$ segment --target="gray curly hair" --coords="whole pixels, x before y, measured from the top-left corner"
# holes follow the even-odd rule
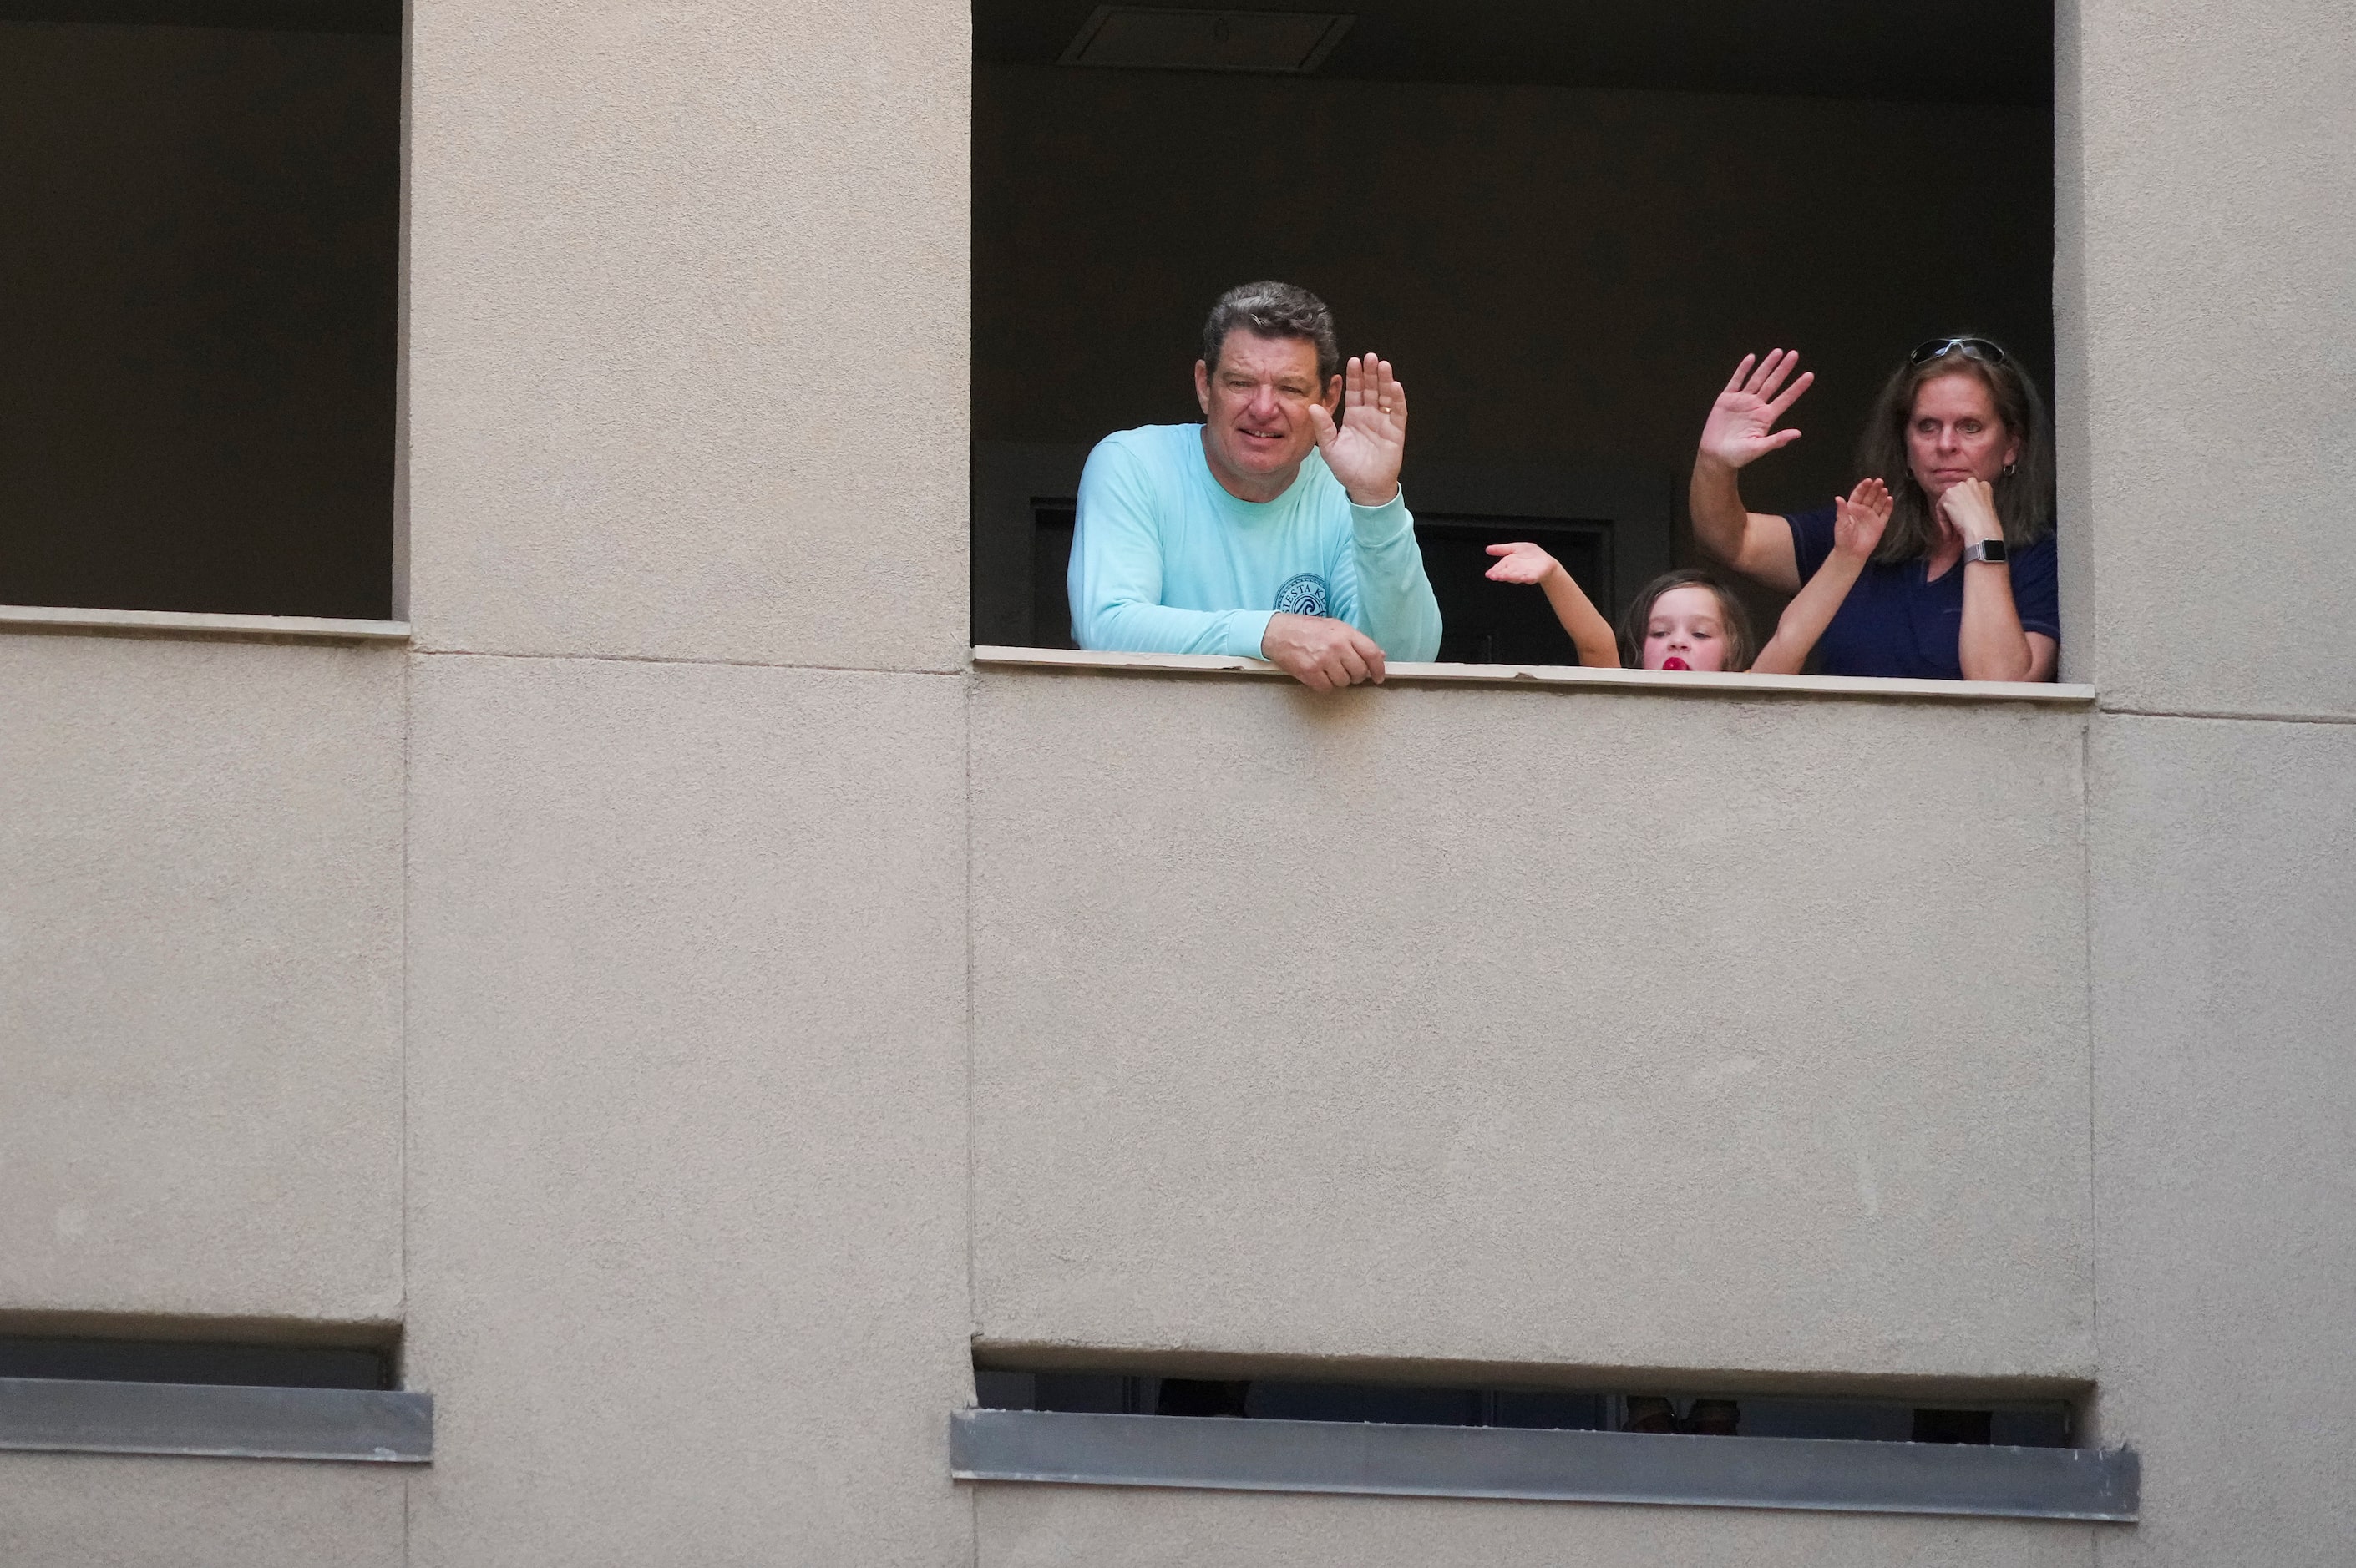
[[[1241,284],[1224,293],[1211,309],[1204,327],[1202,357],[1207,369],[1216,370],[1221,351],[1230,333],[1239,327],[1266,338],[1308,340],[1316,349],[1321,387],[1340,372],[1341,359],[1332,314],[1325,303],[1303,288],[1273,280]]]

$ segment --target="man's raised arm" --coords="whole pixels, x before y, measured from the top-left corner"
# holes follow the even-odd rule
[[[1078,492],[1076,532],[1066,580],[1075,641],[1084,649],[1230,655],[1259,658],[1270,611],[1203,612],[1162,605],[1162,556],[1150,483],[1135,458],[1114,437],[1099,443],[1088,458]]]
[[[1442,623],[1398,482],[1408,413],[1406,393],[1389,364],[1371,354],[1346,361],[1344,400],[1339,426],[1318,407],[1310,414],[1326,465],[1344,486],[1352,505],[1354,569],[1335,583],[1336,614],[1364,631],[1390,657],[1413,661],[1430,660],[1439,651]]]

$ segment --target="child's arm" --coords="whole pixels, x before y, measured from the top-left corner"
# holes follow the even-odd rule
[[[1620,668],[1616,637],[1611,626],[1557,560],[1534,543],[1518,542],[1488,547],[1488,553],[1501,558],[1485,574],[1492,581],[1540,586],[1578,650],[1581,667]]]
[[[1836,533],[1833,551],[1781,614],[1775,634],[1751,664],[1751,673],[1796,674],[1803,672],[1808,656],[1855,583],[1879,540],[1892,512],[1892,496],[1880,478],[1860,480],[1849,497],[1836,499]]]

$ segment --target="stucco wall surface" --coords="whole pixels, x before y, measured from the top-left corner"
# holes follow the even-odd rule
[[[379,649],[13,634],[0,641],[0,1308],[387,1320],[401,1308],[402,656]]]
[[[412,614],[426,648],[615,654],[897,668],[956,668],[966,629],[969,25],[967,7],[942,0],[779,5],[421,0],[412,7],[409,325]]]
[[[1276,1563],[1290,1568],[1650,1568],[1656,1564],[1738,1563],[1756,1568],[2085,1568],[2091,1559],[2088,1527],[1987,1520],[1704,1509],[1515,1503],[1491,1501],[1009,1486],[978,1488],[979,1568],[1261,1568]]]
[[[414,1486],[413,1563],[964,1563],[970,1514],[947,1477],[946,1412],[970,1401],[966,1282],[962,683],[954,678],[610,661],[426,656],[413,677],[410,1381],[437,1396],[437,1462]]]
[[[2149,711],[2356,715],[2356,664],[2324,629],[2356,620],[2356,531],[2345,526],[2356,436],[2343,411],[2356,397],[2356,9],[2336,0],[2249,7],[2203,0],[2078,0],[2062,7],[2061,199],[2064,425],[2077,459],[2069,499],[2092,512],[2084,554],[2094,616],[2072,677],[2099,682],[2107,705]]]
[[[2356,726],[2102,717],[2093,748],[2097,1172],[2103,1439],[2134,1444],[2144,1455],[2144,1523],[2131,1535],[2104,1538],[2109,1568],[2209,1563],[2344,1564],[2356,1552],[2346,1503],[2356,1488],[2356,974],[2350,965],[2351,890],[2356,880]]]
[[[0,1561],[15,1568],[402,1568],[404,1499],[407,1472],[391,1467],[57,1454],[0,1453]]]
[[[986,671],[977,679],[973,730],[976,1311],[989,1343],[1790,1372],[2086,1376],[2091,1367],[2081,711],[2062,709],[1394,686],[1321,699],[1276,683]]]

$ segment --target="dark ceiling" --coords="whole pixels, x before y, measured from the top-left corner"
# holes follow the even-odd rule
[[[271,30],[397,35],[401,32],[402,0],[0,0],[0,22],[191,26]]]
[[[1952,9],[1883,0],[1361,0],[1324,5],[1307,0],[1224,6],[1196,0],[1197,9],[1323,10],[1355,13],[1358,20],[1319,72],[1320,76],[1381,80],[1554,85],[1842,98],[2042,105],[2051,101],[2052,0],[1989,0]],[[1053,64],[1098,0],[975,0],[976,58],[991,64]]]

